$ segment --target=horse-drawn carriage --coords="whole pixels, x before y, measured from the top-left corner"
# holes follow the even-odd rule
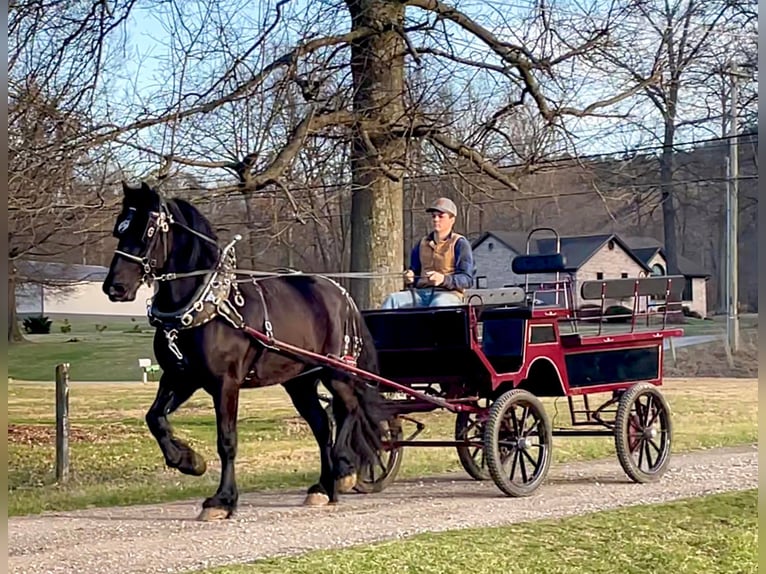
[[[306,504],[336,502],[338,493],[353,487],[362,492],[380,491],[395,478],[406,446],[454,446],[465,470],[476,480],[491,478],[507,496],[529,496],[544,481],[552,459],[552,436],[613,435],[620,464],[631,479],[640,483],[658,479],[667,469],[671,444],[671,412],[660,391],[664,339],[684,332],[668,326],[668,316],[680,310],[681,277],[662,277],[572,282],[559,246],[550,254],[526,254],[513,259],[513,272],[527,277],[523,287],[470,291],[463,306],[360,311],[345,290],[327,278],[297,273],[261,278],[238,268],[232,242],[221,248],[209,222],[187,201],[163,198],[144,183],[139,190],[125,186],[125,198],[113,232],[119,242],[103,288],[112,301],[132,301],[142,281],[159,284],[147,312],[156,329],[154,350],[163,372],[146,420],[169,466],[187,474],[200,475],[207,469],[203,458],[173,433],[167,418],[200,388],[211,394],[215,407],[222,478],[216,493],[204,501],[201,520],[228,518],[237,506],[238,492],[234,475],[237,440],[238,397],[241,388],[282,384],[317,439],[322,467],[319,482],[309,488]],[[442,408],[456,414],[452,440],[415,441],[424,426],[412,416]],[[569,428],[554,428],[540,398],[567,397],[571,416]],[[605,321],[607,300],[632,305],[621,329]],[[600,301],[600,316],[581,317],[575,302],[576,287],[582,300]],[[323,407],[316,389],[319,379],[332,395],[330,409]],[[588,398],[599,393],[609,396],[596,406]],[[404,423],[415,422],[415,431],[405,438]]]
[[[575,307],[574,282],[567,275],[565,259],[557,248],[554,254],[525,254],[513,260],[513,271],[520,275],[553,275],[547,282],[501,289],[468,291],[465,306],[362,311],[378,352],[382,376],[405,388],[381,388],[397,414],[388,423],[386,449],[377,468],[365,468],[356,489],[366,492],[379,491],[393,481],[401,465],[405,446],[454,446],[464,470],[477,481],[491,478],[507,496],[530,495],[543,481],[550,466],[553,436],[613,436],[619,461],[627,475],[636,482],[656,481],[668,467],[671,442],[671,419],[669,407],[661,392],[664,339],[684,334],[682,329],[669,327],[668,316],[681,312],[680,299],[684,278],[672,276],[586,281],[579,285],[581,300],[599,300],[601,312],[582,321]],[[454,440],[415,440],[425,426],[411,416],[440,408],[456,413]],[[567,397],[571,420],[567,428],[554,428],[540,397]],[[633,311],[619,323],[604,312],[608,301],[629,301]],[[609,394],[599,405],[591,405],[589,395]],[[414,423],[415,430],[405,438],[404,422]]]

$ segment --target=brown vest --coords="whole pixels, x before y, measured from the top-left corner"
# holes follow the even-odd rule
[[[430,286],[424,274],[428,271],[435,271],[447,275],[455,273],[455,246],[458,240],[464,237],[456,233],[452,232],[451,237],[442,242],[438,243],[431,239],[430,233],[421,240],[419,248],[419,253],[422,278],[419,279],[416,286],[422,288]],[[458,294],[463,290],[457,290]]]

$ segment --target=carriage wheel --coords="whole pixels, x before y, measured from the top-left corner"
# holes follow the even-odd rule
[[[379,459],[377,464],[362,467],[357,474],[357,483],[354,488],[357,492],[365,494],[381,492],[394,481],[401,465],[403,454],[403,446],[393,448],[387,448],[378,453]],[[397,416],[384,424],[384,440],[393,442],[403,439],[403,433],[400,419]]]
[[[505,393],[492,405],[486,425],[484,440],[488,469],[491,477],[499,488],[507,495],[515,497],[529,496],[538,488],[545,478],[551,464],[552,430],[550,420],[540,400],[526,390],[515,389]]]
[[[620,399],[615,420],[615,443],[618,459],[623,469],[630,479],[638,483],[653,482],[659,480],[666,471],[669,464],[672,429],[669,405],[658,388],[650,383],[637,383],[625,391]]]
[[[485,450],[483,447],[469,446],[457,446],[456,449],[461,465],[472,478],[479,481],[487,480],[491,479],[486,462]],[[479,441],[483,440],[485,426],[484,421],[479,420],[479,413],[459,412],[456,417],[455,430],[455,437],[457,441],[466,440]]]

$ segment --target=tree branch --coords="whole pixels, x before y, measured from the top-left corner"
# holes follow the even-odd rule
[[[517,184],[512,181],[511,178],[502,172],[491,162],[475,149],[454,140],[443,134],[436,132],[428,134],[427,138],[431,141],[438,144],[462,157],[466,158],[480,170],[499,182],[504,184],[514,191],[522,193]]]
[[[343,35],[319,38],[304,43],[273,61],[263,68],[251,78],[229,93],[204,104],[193,106],[184,110],[136,121],[125,126],[103,125],[96,128],[82,139],[87,139],[86,145],[90,147],[112,140],[120,134],[175,121],[199,114],[209,113],[226,103],[235,101],[246,96],[248,92],[265,80],[271,73],[277,69],[294,65],[300,57],[324,47],[336,45],[344,43],[348,44],[376,33],[372,28],[360,28]],[[108,128],[108,132],[98,135],[93,133]]]

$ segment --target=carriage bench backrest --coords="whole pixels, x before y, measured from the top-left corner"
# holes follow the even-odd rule
[[[465,300],[468,304],[475,305],[489,306],[500,305],[515,305],[524,304],[527,299],[524,289],[520,287],[502,287],[504,288],[482,289],[468,289],[464,292]]]
[[[629,279],[617,279],[586,281],[581,285],[581,295],[583,300],[601,300],[603,288],[603,296],[608,299],[618,299],[629,298],[635,295],[665,298],[668,287],[672,299],[678,301],[684,289],[685,281],[683,276],[659,276]]]
[[[551,254],[539,254],[517,255],[512,261],[512,270],[516,275],[537,274],[563,272],[567,271],[566,264],[566,257],[561,253],[555,253]]]

